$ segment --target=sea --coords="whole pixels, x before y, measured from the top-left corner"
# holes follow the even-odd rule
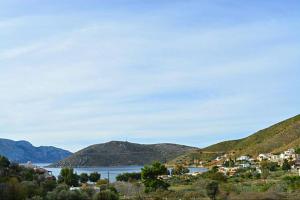
[[[101,174],[101,179],[109,179],[110,182],[115,182],[116,180],[116,176],[123,173],[140,172],[141,172],[141,168],[143,168],[143,166],[119,166],[117,167],[99,167],[79,168],[74,168],[74,171],[78,174],[85,173],[89,174],[93,172],[97,172]],[[52,175],[56,177],[60,174],[61,168],[54,168],[46,167],[50,165],[50,163],[34,163],[32,164],[46,169],[52,172]],[[206,168],[198,167],[189,167],[190,173],[199,172],[204,172],[208,170]]]

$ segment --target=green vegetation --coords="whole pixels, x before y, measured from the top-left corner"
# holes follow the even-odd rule
[[[10,165],[10,161],[5,157],[0,155],[0,168],[5,168],[9,166]]]
[[[203,149],[194,151],[195,152],[189,152],[176,158],[172,163],[193,163],[193,160],[196,159],[204,161],[210,161],[220,155],[222,155],[225,153],[230,153],[236,156],[243,155],[249,155],[256,156],[260,153],[264,153],[269,152],[274,153],[281,152],[289,148],[296,148],[300,146],[300,115],[298,115],[292,118],[291,118],[265,129],[259,131],[245,138],[237,140],[227,141],[212,145]],[[299,147],[296,151],[300,152]]]
[[[169,184],[159,178],[159,176],[168,174],[168,170],[165,166],[158,162],[154,162],[151,166],[145,166],[142,170],[141,174],[142,180],[145,186],[145,190],[146,192],[155,191],[159,189],[166,190],[169,186]]]
[[[158,161],[164,163],[173,159],[190,151],[198,149],[196,148],[182,145],[172,144],[164,143],[166,144],[153,144],[149,145],[118,141],[112,141],[107,143],[93,145],[79,151],[65,159],[60,161],[52,166],[56,167],[58,166],[62,167],[77,166],[86,167],[97,166],[101,166],[140,165],[150,164],[154,161]]]
[[[109,190],[105,190],[103,191],[102,191],[97,194],[96,195],[93,199],[94,200],[119,200],[119,196],[118,195],[115,191]]]
[[[41,169],[37,170],[31,168],[27,168],[18,164],[10,163],[6,157],[0,156],[0,200],[118,200],[119,196],[117,190],[111,185],[106,185],[101,190],[101,192],[95,190],[86,183],[89,178],[93,181],[98,181],[101,175],[97,173],[93,173],[89,176],[85,173],[77,175],[72,168],[63,168],[60,173],[58,180],[53,177],[49,176],[48,172]],[[72,190],[71,191],[71,186],[80,186]]]
[[[217,199],[216,198],[216,196],[219,191],[219,186],[218,182],[213,181],[206,185],[207,195],[213,200]]]
[[[176,164],[178,165],[174,165],[176,166],[172,169],[171,174],[174,175],[182,175],[188,173],[189,173],[189,169],[186,167],[185,167],[182,165]]]
[[[267,199],[276,200],[287,199],[296,200],[300,199],[300,178],[297,171],[289,170],[285,170],[274,163],[265,161],[261,162],[262,173],[261,174],[254,168],[239,168],[234,175],[228,176],[219,172],[219,167],[214,167],[210,170],[204,173],[194,176],[186,174],[186,169],[182,166],[178,166],[172,171],[176,171],[175,176],[168,176],[168,170],[163,164],[156,162],[143,168],[141,174],[137,173],[127,173],[119,175],[119,181],[114,183],[109,183],[104,179],[100,179],[100,174],[94,173],[89,176],[85,173],[78,175],[70,168],[66,168],[62,169],[58,181],[53,177],[46,177],[42,174],[30,169],[11,163],[4,157],[0,157],[0,199],[7,200],[120,200],[164,200],[162,199],[175,200],[181,199],[188,200],[221,200],[225,199],[230,200],[251,200],[256,199],[260,200]],[[93,181],[98,180],[96,184],[87,183],[87,179],[93,177]],[[77,188],[70,187],[78,184]]]
[[[101,176],[98,172],[94,172],[89,175],[89,179],[90,181],[95,183],[96,182],[99,180],[100,180]]]
[[[289,164],[288,160],[285,159],[282,166],[282,170],[287,171],[291,169],[291,165]]]
[[[87,183],[89,179],[89,177],[87,173],[81,173],[79,178],[81,183]]]
[[[141,180],[141,173],[138,173],[135,172],[131,173],[127,173],[119,174],[116,178],[117,181],[122,181],[126,182],[131,181],[136,181]]]
[[[58,183],[63,183],[69,186],[72,186],[77,187],[79,184],[79,177],[75,172],[74,174],[74,170],[71,168],[62,168],[60,174],[58,178]]]

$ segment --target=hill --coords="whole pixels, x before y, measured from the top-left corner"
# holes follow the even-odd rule
[[[285,150],[289,148],[294,148],[300,146],[300,115],[296,116],[276,124],[268,128],[259,131],[245,138],[234,140],[221,142],[193,152],[190,152],[175,159],[171,162],[191,162],[195,159],[204,160],[208,160],[213,159],[217,156],[221,155],[225,153],[235,153],[236,156],[250,154],[248,155],[256,156],[260,153],[268,153],[266,152],[278,153]]]
[[[196,148],[182,145],[172,144],[167,143],[146,145],[147,144],[139,144],[127,142],[116,141],[112,141],[107,143],[93,145],[81,150],[77,152],[71,156],[52,165],[50,165],[55,167],[62,166],[81,167],[104,166],[113,166],[136,165],[142,165],[149,164],[154,161],[166,162],[173,159],[178,156],[188,152],[192,150],[196,150]]]
[[[13,161],[21,163],[26,163],[24,162],[30,161],[36,163],[49,163],[56,162],[69,156],[73,153],[70,152],[65,150],[50,146],[44,146],[36,147],[34,146],[30,143],[26,141],[16,141],[5,139],[0,139],[0,155],[2,155]]]

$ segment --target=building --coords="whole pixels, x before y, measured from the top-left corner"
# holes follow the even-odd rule
[[[235,175],[239,168],[240,167],[220,167],[218,170],[218,172],[220,172],[224,174],[225,175],[231,176]]]
[[[271,158],[273,154],[271,153],[262,153],[258,155],[257,160],[261,161],[266,160],[271,160]]]
[[[251,164],[249,163],[242,163],[238,165],[243,168],[247,168],[251,167]]]
[[[246,155],[242,155],[244,156],[240,156],[240,157],[236,159],[239,161],[249,161],[250,159],[250,157]]]

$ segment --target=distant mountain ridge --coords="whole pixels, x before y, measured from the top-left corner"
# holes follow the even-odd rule
[[[300,115],[296,116],[288,119],[271,126],[268,128],[259,131],[245,138],[234,140],[221,142],[207,147],[181,156],[172,161],[172,163],[185,162],[192,162],[192,159],[199,159],[208,160],[213,159],[217,156],[226,153],[234,152],[236,156],[250,154],[248,155],[256,156],[260,153],[278,153],[288,149],[289,148],[293,148],[300,147]]]
[[[27,141],[15,141],[7,139],[1,139],[0,137],[0,155],[6,156],[8,158],[12,161],[23,163],[30,161],[36,163],[52,163],[65,158],[71,155],[72,155],[72,153],[66,150],[65,150],[51,146],[44,146],[36,147]]]
[[[113,141],[105,143],[93,145],[79,151],[75,153],[71,156],[52,165],[51,166],[59,167],[63,166],[74,167],[83,167],[106,166],[142,165],[149,164],[154,161],[166,162],[173,159],[178,156],[188,152],[188,151],[195,150],[198,148],[181,145],[167,143],[157,144],[151,144],[149,145],[118,141]]]

